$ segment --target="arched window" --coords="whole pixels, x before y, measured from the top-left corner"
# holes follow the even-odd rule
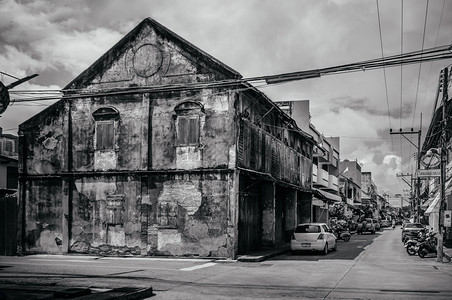
[[[98,109],[92,114],[95,121],[95,150],[114,150],[115,144],[115,121],[119,119],[119,112],[115,108],[109,107],[103,107]]]
[[[176,146],[196,146],[200,144],[200,115],[204,113],[204,108],[200,103],[192,101],[188,101],[180,104],[175,108],[176,116]]]

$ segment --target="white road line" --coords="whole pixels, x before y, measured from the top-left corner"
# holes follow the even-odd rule
[[[64,260],[48,259],[34,259],[32,261],[50,262],[84,262],[93,263],[87,260]]]
[[[209,267],[217,264],[215,263],[211,263],[213,262],[204,264],[191,267],[180,269],[182,271],[192,271],[198,269]]]

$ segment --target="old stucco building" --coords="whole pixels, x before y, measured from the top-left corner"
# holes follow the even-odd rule
[[[235,258],[237,254],[262,247],[271,247],[287,241],[288,234],[297,222],[310,220],[312,155],[313,139],[301,131],[293,121],[262,93],[244,81],[239,81],[241,75],[148,17],[102,56],[91,66],[65,87],[65,95],[60,101],[20,125],[20,180],[19,199],[20,247],[23,252],[104,254],[109,255],[185,255]]]

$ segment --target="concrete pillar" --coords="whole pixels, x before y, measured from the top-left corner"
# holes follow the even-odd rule
[[[62,240],[62,253],[68,253],[70,248],[71,228],[72,208],[71,210],[72,202],[72,194],[71,179],[65,177],[62,181],[62,190],[63,194],[62,201],[62,207],[63,211],[62,220],[62,229],[63,233]]]
[[[262,246],[273,246],[275,243],[275,185],[272,181],[271,183],[262,183],[261,186],[262,208]]]

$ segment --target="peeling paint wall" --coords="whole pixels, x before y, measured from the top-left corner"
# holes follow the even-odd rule
[[[145,183],[145,187],[142,191],[143,199],[147,199],[148,205],[147,218],[142,218],[142,231],[146,236],[146,252],[150,255],[188,255],[222,257],[234,257],[234,250],[227,247],[233,237],[228,234],[228,213],[229,191],[232,180],[231,175],[210,173],[207,174],[189,174],[161,177],[149,177]]]
[[[264,246],[273,246],[275,243],[275,222],[276,218],[275,213],[275,188],[274,184],[263,184],[262,187],[263,216],[262,225],[263,223],[262,236],[262,242]]]
[[[68,106],[64,101],[60,101],[47,109],[32,119],[32,125],[22,126],[19,129],[26,143],[21,145],[24,149],[26,156],[20,158],[20,167],[23,172],[33,175],[50,175],[59,173],[67,167],[62,159],[66,154],[65,146],[67,142],[67,118]]]
[[[78,99],[73,101],[72,118],[73,145],[74,157],[74,169],[77,171],[97,171],[120,170],[140,170],[147,169],[148,133],[148,105],[149,99],[144,94],[133,95],[115,96],[96,98]],[[117,119],[113,120],[114,144],[113,148],[105,150],[96,148],[96,121],[93,115],[97,110],[103,108],[110,108],[118,111]]]
[[[83,178],[75,181],[75,188],[73,192],[73,220],[72,227],[71,252],[113,255],[141,254],[141,200],[139,196],[141,181],[128,176],[101,176],[103,177]]]
[[[203,90],[198,92],[182,93],[175,92],[170,94],[155,95],[151,100],[152,112],[152,169],[182,169],[186,170],[204,168],[226,168],[231,165],[230,149],[235,147],[235,136],[234,113],[232,109],[235,98],[219,90],[215,90],[209,91]],[[203,112],[199,114],[199,143],[195,145],[184,145],[178,146],[176,142],[177,138],[177,115],[175,108],[183,102],[194,101],[203,107]]]
[[[29,182],[25,195],[27,204],[25,212],[25,220],[26,224],[24,242],[26,246],[25,251],[31,253],[43,253],[62,254],[62,238],[63,232],[61,224],[61,220],[63,216],[62,211],[62,200],[61,181],[57,179],[47,180],[36,180]]]

